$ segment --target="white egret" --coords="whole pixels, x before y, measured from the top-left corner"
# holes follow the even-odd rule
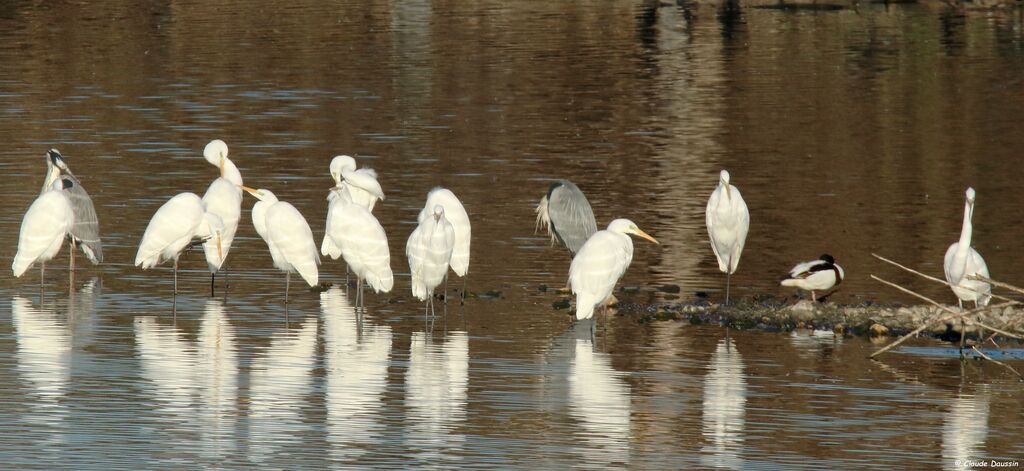
[[[286,273],[286,290],[285,305],[289,302],[290,273],[296,272],[312,287],[318,285],[318,270],[317,266],[320,262],[311,229],[306,220],[296,208],[289,203],[281,201],[270,190],[241,187],[260,201],[253,206],[252,213],[253,224],[257,232],[267,244],[273,260],[274,266]]]
[[[428,306],[433,314],[433,291],[446,277],[456,242],[456,233],[454,227],[446,218],[446,210],[439,204],[434,206],[432,215],[426,219],[422,219],[407,241],[406,252],[410,268],[412,293],[418,299],[425,302],[425,315]]]
[[[571,262],[569,274],[569,282],[572,292],[577,296],[576,316],[578,320],[591,318],[596,306],[610,297],[616,283],[630,265],[633,254],[633,244],[628,234],[633,234],[658,244],[657,240],[638,228],[636,224],[628,219],[616,219],[611,222],[605,230],[599,231],[589,238]]]
[[[946,279],[951,285],[962,310],[964,301],[974,301],[975,307],[988,305],[991,299],[991,284],[981,281],[968,279],[968,275],[978,275],[989,278],[989,271],[983,257],[971,246],[972,230],[972,219],[976,194],[974,188],[967,188],[962,229],[959,241],[949,247],[944,257],[944,270]]]
[[[12,270],[15,277],[19,277],[36,262],[40,262],[40,285],[42,288],[45,272],[45,262],[51,260],[58,252],[73,226],[74,216],[72,205],[63,189],[63,185],[71,185],[70,181],[57,179],[52,182],[50,188],[37,197],[23,217],[19,236],[18,249],[12,264]]]
[[[352,201],[349,193],[345,189],[337,189],[332,190],[340,194],[331,202],[327,218],[326,230],[321,248],[321,254],[335,260],[341,255],[348,266],[356,275],[358,280],[357,305],[362,305],[365,301],[362,294],[363,280],[367,281],[376,293],[389,292],[393,286],[393,274],[390,265],[390,253],[385,231],[379,222],[368,209]]]
[[[441,206],[444,210],[444,215],[447,221],[452,225],[455,235],[454,246],[451,257],[450,266],[459,277],[465,277],[468,271],[470,260],[471,227],[468,215],[460,200],[449,190],[438,186],[429,192],[426,203],[418,216],[418,222],[422,223],[430,218],[436,206]],[[464,278],[463,291],[463,297],[465,294],[465,280]],[[447,291],[444,299],[447,304]],[[447,288],[447,272],[445,278]]]
[[[203,196],[202,200],[207,211],[220,217],[223,222],[224,228],[220,245],[216,247],[214,240],[208,240],[203,246],[206,259],[211,275],[211,295],[213,295],[215,276],[222,266],[228,254],[238,227],[241,215],[242,193],[241,187],[243,182],[240,172],[233,162],[228,157],[228,148],[224,141],[217,139],[209,142],[204,149],[204,158],[219,169],[219,177],[212,182]]]
[[[712,192],[706,207],[706,224],[712,248],[717,259],[720,271],[727,274],[726,302],[728,305],[731,283],[731,276],[737,269],[748,232],[749,228],[749,212],[738,188],[730,184],[730,173],[723,169],[720,173],[720,179],[717,188]]]
[[[79,180],[70,170],[64,158],[57,149],[52,149],[47,152],[46,157],[48,169],[46,181],[44,181],[43,191],[52,186],[54,178],[59,178],[65,180],[62,190],[67,197],[72,209],[74,220],[68,235],[70,240],[69,250],[70,254],[69,268],[73,273],[75,262],[75,248],[77,244],[93,264],[102,263],[103,255],[97,215],[91,198],[84,188]]]
[[[348,192],[352,201],[372,212],[377,200],[384,200],[385,196],[381,186],[377,180],[377,175],[375,171],[365,167],[357,170],[355,159],[347,155],[340,155],[333,158],[329,166],[329,170],[337,188]],[[333,191],[328,194],[328,200],[332,201],[338,193]]]
[[[174,293],[177,294],[177,282],[178,260],[181,254],[190,244],[193,238],[199,238],[204,242],[211,240],[219,247],[224,229],[223,223],[219,216],[207,211],[201,199],[194,193],[186,192],[174,196],[160,207],[151,219],[141,240],[134,264],[145,270],[156,266],[169,259],[174,260]]]
[[[811,292],[812,301],[817,301],[815,291],[822,291],[830,289],[842,282],[845,276],[843,269],[835,263],[834,258],[830,255],[824,254],[817,260],[800,263],[790,270],[788,278],[781,281],[781,286],[794,287]]]
[[[551,237],[552,244],[558,243],[565,247],[574,255],[579,251],[588,238],[597,232],[597,224],[591,205],[581,190],[574,184],[567,180],[558,180],[551,184],[546,195],[542,199],[535,210],[537,214],[536,223],[536,229],[544,228]]]

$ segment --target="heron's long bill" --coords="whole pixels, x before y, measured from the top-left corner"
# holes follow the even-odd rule
[[[219,170],[220,172],[220,177],[223,178],[224,176],[225,161],[226,159],[222,156],[220,160]]]
[[[258,190],[242,185],[239,187],[251,195],[255,197],[257,197],[256,193]]]
[[[637,228],[635,234],[638,236],[645,239],[650,241],[656,244],[660,244],[657,240],[645,232]]]
[[[219,233],[215,236],[217,237],[217,241],[218,259],[219,260],[223,261],[222,243],[222,239]]]
[[[731,193],[730,186],[731,186],[728,182],[724,182],[725,191],[726,191],[727,198],[731,200]]]

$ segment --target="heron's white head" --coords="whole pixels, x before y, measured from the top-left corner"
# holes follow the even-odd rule
[[[442,205],[436,205],[434,206],[433,215],[435,221],[440,221],[444,216],[444,209]]]
[[[971,187],[969,187],[966,191],[966,198],[967,202],[973,205],[974,201],[975,203],[976,194],[975,190]]]
[[[648,234],[638,228],[638,227],[635,223],[628,219],[616,219],[611,222],[608,227],[607,230],[624,234],[632,234],[650,241],[656,244],[660,244],[657,240]]]
[[[975,203],[976,194],[975,190],[970,186],[966,191],[966,209],[968,218],[973,218],[973,211]]]
[[[245,186],[241,186],[242,189],[257,199],[262,202],[269,202],[271,203],[279,201],[275,194],[269,190],[265,189],[255,189]]]
[[[209,142],[204,149],[203,153],[206,160],[211,164],[218,167],[220,170],[221,175],[223,178],[225,160],[228,158],[228,148],[225,142],[218,139],[216,139]]]
[[[353,157],[346,155],[338,155],[332,159],[329,167],[331,175],[336,184],[340,184],[342,179],[343,172],[348,171],[354,171],[356,168],[356,162]]]

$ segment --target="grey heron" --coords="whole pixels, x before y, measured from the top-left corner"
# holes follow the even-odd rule
[[[63,155],[56,149],[50,149],[47,153],[48,176],[46,180],[51,183],[44,182],[44,190],[53,183],[49,175],[57,172],[59,178],[69,182],[63,185],[62,190],[68,198],[74,217],[69,235],[70,243],[70,256],[69,267],[73,273],[75,262],[75,248],[77,244],[93,264],[100,264],[103,259],[102,245],[99,230],[98,218],[91,198],[77,177],[71,172]]]
[[[546,195],[542,198],[535,211],[537,215],[536,224],[537,229],[545,228],[550,235],[553,244],[557,242],[566,248],[574,255],[579,251],[590,236],[597,232],[597,223],[591,205],[581,190],[569,180],[558,180],[551,184]]]
[[[612,221],[606,229],[597,232],[587,240],[571,262],[569,273],[569,284],[577,299],[576,316],[578,320],[591,318],[596,306],[609,298],[617,282],[625,272],[631,263],[633,254],[633,245],[629,233],[658,244],[657,240],[638,228],[636,224],[628,219],[617,219]]]

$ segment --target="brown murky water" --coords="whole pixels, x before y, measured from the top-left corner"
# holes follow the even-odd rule
[[[666,299],[653,286],[679,284],[683,301],[702,291],[720,299],[723,285],[705,236],[703,209],[721,168],[729,169],[752,211],[752,228],[732,293],[784,295],[776,280],[794,263],[829,251],[849,274],[834,302],[909,301],[867,278],[875,272],[951,303],[952,294],[884,267],[868,255],[873,250],[937,275],[945,248],[958,238],[964,187],[978,188],[975,243],[997,279],[1022,281],[1021,194],[1015,173],[1024,139],[1019,118],[1024,102],[1024,26],[1017,12],[959,14],[945,9],[914,6],[805,11],[621,2],[406,2],[327,5],[308,1],[277,8],[251,2],[140,6],[124,3],[39,5],[18,1],[0,4],[0,195],[0,252],[12,259],[22,214],[38,193],[46,148],[59,147],[97,202],[108,262],[81,270],[69,291],[64,253],[49,268],[46,295],[40,300],[36,270],[21,279],[0,276],[0,461],[14,467],[314,467],[320,465],[549,468],[956,467],[956,459],[1024,459],[1021,384],[997,366],[960,362],[935,340],[870,363],[870,342],[815,332],[740,332],[669,322],[640,325],[630,317],[602,317],[593,334],[550,306],[558,298],[537,288],[564,284],[570,257],[533,233],[533,208],[552,178],[571,178],[588,194],[600,224],[627,215],[663,242],[660,247],[641,242],[622,284],[642,289],[620,296],[629,303]],[[341,287],[319,294],[298,289],[287,315],[281,305],[283,282],[245,211],[228,263],[230,292],[210,300],[204,262],[195,253],[184,257],[175,317],[168,269],[141,271],[130,264],[147,221],[163,201],[182,190],[202,193],[217,174],[201,157],[202,147],[213,137],[226,140],[247,184],[267,188],[302,211],[320,237],[326,212],[329,157],[345,152],[378,171],[388,198],[374,212],[388,231],[397,278],[394,293],[369,297],[368,312],[358,317]],[[430,324],[410,295],[403,246],[428,189],[446,185],[462,198],[475,225],[469,290],[501,292],[497,299],[474,298]],[[343,281],[343,264],[327,261],[321,271],[324,281]]]

